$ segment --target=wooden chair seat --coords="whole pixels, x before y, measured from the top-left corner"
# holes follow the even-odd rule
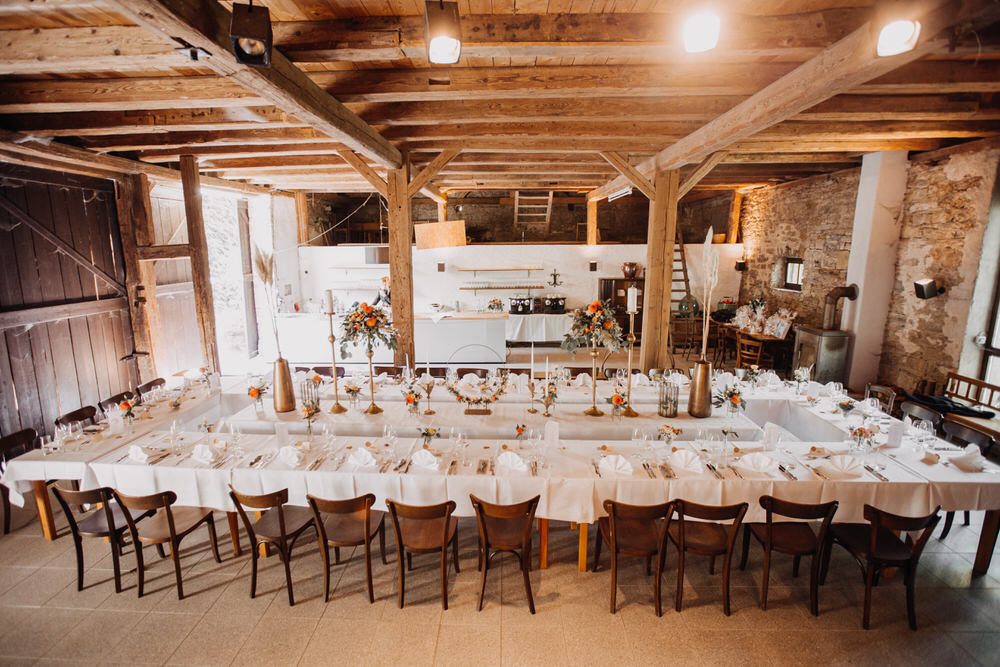
[[[286,534],[295,534],[305,529],[313,520],[313,514],[309,508],[293,506],[283,507]],[[273,509],[268,509],[253,524],[257,537],[274,541],[280,540],[281,535],[281,529],[277,512]]]
[[[721,555],[726,553],[730,534],[730,529],[724,525],[712,522],[690,521],[685,526],[685,538],[687,550],[696,553],[704,555]],[[680,525],[672,522],[668,529],[669,536],[675,544],[679,543],[679,537]]]
[[[428,553],[441,550],[441,530],[438,521],[416,520],[403,517],[399,517],[399,529],[407,551],[418,553]],[[456,517],[450,517],[447,529],[446,542],[450,542],[455,536],[457,529],[457,521]]]
[[[809,555],[815,553],[818,545],[816,534],[807,522],[774,522],[772,530],[772,550],[791,555]],[[746,524],[756,539],[763,544],[766,540],[766,523],[751,523]]]
[[[105,537],[109,535],[107,516],[102,512],[92,512],[77,522],[78,533],[82,536],[91,537]],[[112,499],[109,503],[113,525],[112,532],[119,533],[128,528],[128,523],[122,507]],[[129,510],[134,521],[139,521],[149,512],[134,510]]]
[[[323,527],[331,544],[335,542],[337,546],[359,546],[366,543],[364,525],[364,517],[362,512],[327,515],[323,522]],[[376,536],[383,527],[387,512],[372,510],[370,514],[368,541]]]
[[[648,521],[618,518],[617,523],[618,532],[617,541],[619,551],[627,555],[639,555],[643,556],[657,551],[662,535],[662,529],[658,524]],[[611,529],[609,516],[603,516],[598,518],[598,526],[605,544],[611,545],[610,539]]]
[[[832,536],[846,548],[858,557],[864,558],[868,555],[871,530],[871,524],[855,524],[834,524],[831,528]],[[899,564],[908,561],[911,556],[911,550],[893,531],[880,527],[878,531],[876,549],[872,555],[875,559],[892,564]]]
[[[212,509],[200,507],[176,507],[172,509],[175,533],[178,539],[182,538],[212,517]],[[166,543],[171,541],[171,533],[166,513],[160,510],[137,526],[138,536],[144,542],[153,544],[158,543]]]

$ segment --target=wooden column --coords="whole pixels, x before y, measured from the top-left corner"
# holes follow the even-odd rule
[[[300,191],[295,191],[295,205],[297,221],[297,243],[302,244],[309,242],[309,234],[308,223],[309,219],[307,193]]]
[[[412,237],[413,233],[410,208],[409,184],[407,169],[388,170],[387,178],[388,238],[389,244],[390,282],[393,323],[398,333],[398,344],[395,353],[395,365],[403,366],[408,355],[409,360],[415,364],[412,270]]]
[[[587,200],[587,245],[596,245],[598,241],[597,214],[598,204],[598,200]]]
[[[219,371],[219,361],[217,345],[213,296],[210,276],[206,237],[204,225],[197,158],[188,154],[180,157],[180,166],[188,237],[191,253],[191,264],[195,306],[202,349],[203,363],[210,373]]]
[[[152,269],[152,263],[139,262],[137,246],[149,244],[152,236],[148,178],[145,174],[125,175],[118,181],[117,206],[126,279],[126,285],[134,349],[149,354],[137,356],[139,384],[156,377],[155,352],[153,342],[157,319],[155,275],[150,271],[144,271],[143,263]]]
[[[439,222],[445,222],[447,219],[447,202],[438,202],[437,205],[438,214],[438,218]]]
[[[650,201],[648,225],[646,266],[645,270],[642,342],[640,348],[640,368],[644,371],[654,368],[662,368],[667,359],[666,351],[669,335],[674,242],[676,234],[679,170],[670,170],[656,173],[654,181],[654,198]]]
[[[735,243],[739,242],[739,229],[742,200],[743,197],[741,191],[735,190],[733,196],[730,207],[727,232],[726,243]]]

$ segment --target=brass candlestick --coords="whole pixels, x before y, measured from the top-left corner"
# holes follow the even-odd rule
[[[596,338],[592,338],[592,346],[590,351],[592,358],[592,407],[583,412],[585,415],[598,417],[604,415],[604,412],[599,409],[596,405],[596,390],[597,372],[596,361],[598,354],[598,350],[596,344]]]
[[[534,400],[535,384],[532,377],[528,383],[528,387],[530,395],[530,402],[529,409],[526,411],[531,414],[535,414],[539,411],[533,407]]]
[[[632,409],[631,404],[632,357],[635,339],[634,328],[634,318],[636,313],[633,311],[628,312],[629,318],[629,332],[627,338],[628,343],[627,362],[627,385],[626,406],[622,413],[626,417],[636,417],[640,415]]]
[[[554,402],[553,398],[547,387],[543,389],[543,396],[542,400],[545,410],[542,416],[545,417],[551,417],[549,409]]]
[[[431,393],[435,385],[433,377],[431,380],[423,385],[423,389],[425,390],[427,398],[427,408],[423,414],[426,415],[432,415],[436,414],[434,410],[430,408],[431,397]]]
[[[334,393],[334,403],[329,411],[332,415],[347,412],[347,408],[339,403],[338,377],[336,359],[336,350],[333,319],[334,315],[332,311],[328,313],[330,329],[329,341],[331,345],[332,361],[332,369]]]
[[[369,349],[367,353],[369,366],[369,373],[370,395],[371,399],[369,407],[363,412],[366,414],[378,414],[384,411],[383,409],[377,406],[374,401],[374,395],[375,377],[373,373],[372,356],[373,358],[373,350]]]

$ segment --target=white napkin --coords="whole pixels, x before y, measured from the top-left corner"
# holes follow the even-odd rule
[[[505,468],[509,470],[520,471],[527,471],[527,465],[520,455],[512,451],[505,451],[497,457],[497,465]]]
[[[303,459],[302,452],[296,447],[291,445],[287,445],[280,448],[278,455],[280,460],[287,465],[295,467],[301,464]]]
[[[775,446],[778,444],[781,430],[779,426],[771,422],[766,422],[763,431],[763,441],[766,446]]]
[[[306,380],[308,376],[311,371],[296,371],[293,375],[293,381],[295,384],[297,386]]]
[[[900,446],[905,428],[903,422],[893,421],[888,430],[888,435],[886,445],[889,448],[896,448]]]
[[[146,449],[138,445],[131,445],[128,450],[128,456],[130,460],[140,463],[145,463],[149,460],[150,454]]]
[[[950,462],[964,472],[979,472],[983,470],[985,460],[978,446],[970,443],[964,450],[962,455],[950,458]]]
[[[383,372],[378,374],[375,378],[375,383],[383,383],[387,382],[389,378],[387,372]]]
[[[197,444],[194,448],[191,456],[192,460],[208,465],[212,464],[214,461],[216,456],[214,451],[207,444]]]
[[[544,438],[546,445],[556,447],[559,443],[559,423],[552,421],[547,421],[544,428]]]
[[[825,394],[823,385],[811,379],[806,386],[806,395],[811,396],[818,398]]]
[[[209,388],[212,390],[217,390],[221,389],[221,374],[217,372],[209,375]]]
[[[591,376],[587,373],[579,373],[573,381],[573,385],[576,387],[589,387],[591,384]]]
[[[760,452],[754,452],[744,456],[735,464],[744,471],[751,473],[756,473],[768,475],[772,475],[778,471],[778,463],[772,458]]]
[[[670,454],[671,467],[678,469],[699,473],[703,471],[703,465],[701,459],[695,452],[685,449],[680,449]]]
[[[630,476],[633,472],[633,468],[631,464],[625,457],[615,454],[603,456],[600,460],[599,467],[602,474],[612,476],[617,475]]]
[[[481,378],[479,378],[476,374],[472,373],[468,373],[461,377],[460,384],[466,384],[477,385],[481,382]]]
[[[439,459],[427,449],[420,449],[412,456],[412,463],[419,467],[431,470],[437,470],[439,467]]]
[[[365,447],[360,449],[355,449],[349,456],[349,462],[359,467],[368,467],[373,466],[377,463],[374,457]]]
[[[855,457],[848,455],[836,455],[831,457],[819,465],[820,470],[831,479],[846,479],[860,477],[863,473],[863,466]]]
[[[831,382],[826,383],[825,388],[826,390],[825,395],[832,396],[836,393],[834,388],[835,382],[831,381]]]
[[[726,387],[734,385],[736,380],[735,376],[729,372],[724,372],[720,374],[718,381],[718,387]]]
[[[684,375],[680,373],[676,372],[671,372],[667,380],[679,386],[684,386],[689,384],[690,380]]]
[[[517,388],[518,392],[523,393],[527,393],[530,380],[527,373],[519,373],[517,374],[513,374],[511,377]]]
[[[642,373],[635,373],[632,377],[632,382],[634,386],[649,386],[651,382],[650,378],[646,374]]]

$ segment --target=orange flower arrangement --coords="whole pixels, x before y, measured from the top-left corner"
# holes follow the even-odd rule
[[[713,398],[712,404],[716,407],[722,407],[727,404],[732,411],[746,408],[746,401],[743,399],[741,390],[736,386],[727,386],[726,388],[718,391]]]
[[[368,354],[373,353],[376,343],[380,342],[391,350],[395,350],[397,343],[397,334],[384,309],[375,307],[363,302],[354,305],[343,321],[343,329],[340,337],[341,353],[344,357],[350,357],[350,348],[355,345],[363,346]]]
[[[250,387],[248,390],[248,394],[250,398],[254,399],[258,399],[260,396],[260,390],[256,387]]]
[[[619,394],[612,395],[612,401],[611,401],[613,405],[618,406],[623,405],[625,401],[623,397]]]
[[[584,307],[571,312],[572,323],[569,331],[564,337],[561,347],[571,354],[575,354],[576,350],[582,347],[604,347],[611,351],[616,351],[621,348],[623,339],[621,328],[615,318],[615,310],[609,301],[595,301]]]

